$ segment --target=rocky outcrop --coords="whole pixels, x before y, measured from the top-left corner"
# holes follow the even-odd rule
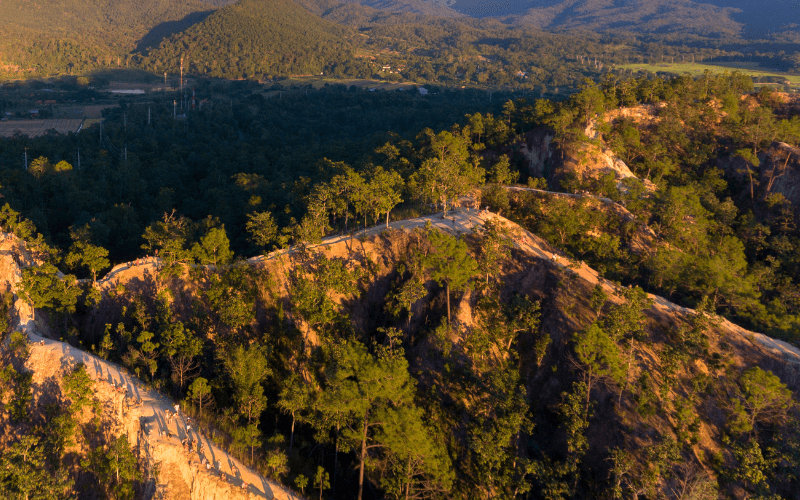
[[[599,141],[576,144],[564,153],[564,159],[554,173],[554,177],[560,179],[572,175],[584,180],[597,179],[609,173],[613,174],[619,190],[624,191],[623,181],[628,178],[638,179],[625,162],[615,156],[613,151]],[[654,191],[657,187],[646,179],[642,182],[648,190]]]
[[[612,123],[618,120],[625,119],[631,120],[641,127],[647,127],[659,123],[658,111],[664,107],[665,103],[660,103],[656,105],[645,104],[632,107],[625,107],[612,110],[605,113],[601,119],[603,123]],[[597,130],[597,119],[590,121],[588,127],[584,130],[584,134],[590,139],[598,139],[600,134]]]
[[[165,498],[200,500],[252,500],[264,498],[275,498],[271,491],[265,495],[258,491],[251,485],[242,488],[240,480],[235,482],[224,479],[225,475],[220,475],[209,472],[197,459],[187,461],[186,454],[177,444],[168,441],[164,438],[146,439],[142,443],[153,463],[170,464],[170,470],[164,470],[159,478],[159,483],[166,486],[164,490]]]
[[[34,392],[37,398],[50,398],[56,393],[54,384],[61,385],[64,376],[78,363],[83,363],[93,381],[93,393],[101,407],[101,425],[108,435],[118,436],[127,435],[148,473],[152,473],[151,492],[166,500],[252,500],[257,499],[300,500],[301,497],[247,468],[215,445],[196,430],[189,431],[182,417],[166,418],[166,411],[172,408],[175,402],[151,390],[119,366],[61,342],[42,338],[30,332],[31,352],[25,367],[32,373]],[[206,442],[203,450],[185,450],[180,441],[190,433],[194,442]],[[203,459],[219,464],[216,471],[203,465]],[[87,414],[86,421],[92,417]]]
[[[34,328],[34,315],[32,307],[17,295],[18,287],[22,277],[21,270],[34,264],[34,260],[25,243],[12,234],[0,232],[0,292],[13,294],[12,315],[12,328],[29,329]]]
[[[598,122],[611,123],[620,119],[629,119],[645,127],[658,122],[658,105],[642,105],[637,107],[615,109],[591,121],[583,132],[590,141],[563,145],[561,150],[556,152],[552,144],[555,134],[547,129],[537,129],[521,136],[516,145],[518,152],[524,157],[528,171],[532,176],[548,178],[552,180],[559,180],[572,175],[584,180],[597,179],[609,173],[613,173],[619,188],[624,191],[623,180],[627,178],[637,178],[624,161],[617,157],[612,150],[604,144],[597,126]],[[651,191],[657,189],[650,181],[644,180],[645,187]]]

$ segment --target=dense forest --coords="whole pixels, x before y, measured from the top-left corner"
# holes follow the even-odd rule
[[[212,101],[187,114],[185,119],[173,119],[173,95],[149,105],[124,105],[109,112],[101,132],[98,126],[69,136],[18,137],[2,141],[0,182],[6,200],[33,222],[47,238],[65,248],[71,243],[69,227],[90,224],[97,243],[108,248],[115,263],[139,256],[143,230],[173,208],[196,221],[211,215],[225,225],[231,237],[234,251],[245,256],[257,252],[244,234],[247,212],[271,210],[282,227],[305,212],[305,198],[313,184],[336,174],[335,162],[346,162],[363,170],[373,154],[393,136],[412,140],[424,127],[447,128],[462,115],[479,111],[498,111],[510,94],[475,91],[445,91],[424,97],[415,89],[396,92],[374,92],[336,84],[317,90],[305,88],[273,92],[266,98],[253,82],[232,82],[229,86],[199,85],[197,101],[208,98]],[[44,171],[33,176],[23,171],[22,159],[26,146],[32,162],[41,157],[45,161]],[[72,169],[64,175],[56,174],[50,166],[67,161]],[[44,202],[54,196],[62,201]],[[80,151],[80,169],[76,160]]]
[[[589,81],[565,101],[517,98],[469,90],[422,96],[416,91],[378,92],[335,86],[262,96],[239,82],[240,95],[173,119],[169,103],[152,102],[149,126],[146,106],[123,106],[98,127],[66,136],[2,141],[2,227],[25,239],[42,264],[23,270],[21,295],[47,316],[52,330],[69,342],[126,366],[144,380],[188,404],[201,424],[214,428],[238,456],[284,482],[327,498],[718,498],[793,498],[797,493],[800,443],[793,371],[723,334],[716,314],[796,344],[800,323],[800,236],[797,208],[771,181],[793,160],[780,152],[800,144],[800,116],[785,95],[753,90],[752,79],[734,75]],[[516,235],[491,222],[459,237],[428,227],[346,239],[338,256],[312,245],[328,235],[432,212],[448,211],[477,189],[483,204],[545,239],[554,253],[591,266],[616,283],[615,299],[556,265],[512,249]],[[99,294],[92,283],[113,263],[158,253],[158,271],[139,285]],[[605,145],[637,175],[620,181],[614,174],[585,175],[571,166]],[[521,143],[534,134],[551,134],[553,145],[540,173],[531,170]],[[658,315],[646,291],[698,310],[682,317]],[[291,245],[293,253],[257,266],[241,258]],[[42,476],[55,484],[63,479],[65,463],[54,456]],[[8,401],[11,409],[26,405],[24,385]],[[25,146],[34,154],[26,172],[18,161]],[[0,487],[13,489],[19,479],[12,474]],[[508,190],[519,183],[539,191]],[[81,169],[72,158],[81,147]],[[102,482],[100,473],[81,480]]]

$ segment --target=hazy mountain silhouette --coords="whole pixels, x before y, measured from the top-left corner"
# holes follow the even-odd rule
[[[699,2],[688,0],[458,0],[452,5],[453,9],[473,17],[498,17],[509,23],[520,24],[530,24],[547,29],[624,29],[643,32],[689,32],[707,34],[742,34],[752,37],[760,37],[797,27],[800,22],[800,2],[796,0],[764,0],[756,2],[748,0],[706,0]]]

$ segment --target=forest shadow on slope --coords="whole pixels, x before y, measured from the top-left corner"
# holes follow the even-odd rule
[[[188,28],[193,25],[203,22],[214,10],[198,12],[190,13],[180,20],[161,22],[155,26],[137,42],[136,46],[133,52],[141,53],[146,56],[151,48],[157,47],[164,40]]]

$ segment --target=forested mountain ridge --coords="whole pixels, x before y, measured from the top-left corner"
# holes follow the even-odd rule
[[[47,32],[53,35],[64,35],[71,32],[87,34],[92,31],[96,31],[98,37],[106,37],[111,45],[120,40],[130,42],[141,36],[154,26],[160,23],[178,21],[190,14],[213,10],[206,3],[196,0],[146,0],[139,2],[128,0],[90,0],[86,1],[64,0],[41,0],[29,2],[18,0],[6,0],[0,7],[0,27],[7,33],[18,27]]]
[[[791,491],[791,472],[769,466],[776,453],[789,454],[798,446],[795,434],[788,434],[795,403],[784,382],[792,389],[799,351],[721,321],[704,310],[686,310],[639,290],[616,286],[504,218],[471,210],[401,221],[352,236],[339,236],[223,269],[187,268],[170,258],[123,266],[97,285],[104,291],[92,308],[76,311],[70,320],[82,324],[79,342],[151,380],[154,373],[182,373],[176,354],[148,348],[160,342],[177,342],[176,347],[199,340],[203,347],[180,354],[200,362],[200,371],[181,409],[193,417],[192,429],[225,442],[240,459],[252,463],[252,447],[267,457],[263,471],[303,491],[310,484],[303,479],[322,472],[319,487],[327,497],[335,477],[342,499],[362,494],[356,469],[367,459],[381,467],[366,469],[365,494],[378,487],[395,499],[409,492],[442,498],[474,498],[473,491],[532,492],[537,499],[564,498],[545,493],[553,487],[571,495],[615,498],[615,492],[668,492],[680,484],[708,500],[743,487],[750,491]],[[367,407],[389,422],[358,420],[359,410],[346,408],[347,390],[368,391],[371,369],[388,385]],[[243,398],[246,389],[268,417],[245,428],[249,406],[240,407],[241,431],[216,409]],[[446,271],[435,257],[453,252],[474,274],[467,289],[446,289],[435,281],[453,284],[463,269]],[[24,399],[20,370],[4,406],[35,414],[41,409]],[[139,492],[147,483],[135,467],[108,484]],[[51,487],[51,465],[39,472],[29,490]],[[52,328],[54,308],[40,309],[36,328]],[[427,326],[430,316],[449,315],[451,293],[453,323]],[[180,483],[173,477],[164,484],[164,494],[179,496]],[[338,426],[358,428],[368,421],[371,433],[339,432]],[[751,396],[765,398],[764,406],[736,406]],[[98,468],[82,474],[82,485],[102,477]],[[748,479],[753,469],[770,477],[769,485]],[[218,304],[215,294],[235,283],[237,289]],[[236,375],[245,366],[258,373],[254,382]],[[224,365],[221,371],[208,364],[210,350]],[[41,442],[31,441],[33,457],[44,453]],[[305,458],[313,439],[325,439],[311,450],[313,464]],[[201,492],[214,481],[199,481],[191,487]],[[416,464],[413,476],[403,471],[409,458]],[[18,433],[31,429],[14,417]],[[221,316],[196,315],[204,307]],[[24,276],[15,293],[25,293]],[[16,478],[23,472],[16,468],[8,477]],[[365,456],[361,441],[372,446]],[[757,425],[757,439],[747,432]],[[751,463],[764,452],[769,458]]]
[[[589,86],[564,103],[522,100],[505,102],[503,120],[476,117],[457,127],[459,149],[473,155],[487,148],[476,160],[486,170],[505,153],[516,169],[529,164],[530,150],[524,154],[515,134],[549,129],[556,150],[538,154],[546,159],[539,171],[525,168],[524,175],[569,191],[586,190],[614,199],[625,199],[631,212],[642,218],[672,251],[638,256],[624,253],[631,236],[630,230],[613,225],[614,218],[571,218],[570,233],[558,232],[559,245],[621,280],[658,287],[662,294],[694,304],[708,294],[717,308],[752,328],[791,338],[799,318],[793,312],[797,300],[794,197],[782,193],[782,168],[795,168],[790,153],[766,157],[774,140],[796,145],[799,135],[797,111],[766,90],[742,100],[740,93],[753,87],[751,79],[736,75],[690,79],[606,80],[601,87]],[[107,122],[101,143],[91,131],[78,136],[48,137],[31,142],[21,137],[8,140],[1,180],[5,199],[35,221],[49,240],[66,251],[75,237],[71,228],[89,225],[93,241],[107,247],[117,260],[136,256],[144,229],[173,208],[199,222],[210,214],[212,220],[191,228],[192,239],[208,230],[204,224],[223,224],[232,232],[235,251],[253,253],[245,230],[250,212],[271,212],[279,225],[299,231],[316,179],[336,178],[344,160],[370,176],[371,165],[392,165],[405,176],[400,188],[414,194],[413,172],[424,164],[427,136],[403,137],[391,134],[392,127],[408,126],[410,114],[421,117],[435,101],[452,107],[467,98],[489,105],[488,96],[475,91],[447,94],[432,101],[416,92],[378,93],[331,87],[315,92],[298,91],[290,98],[246,95],[240,106],[229,102],[195,113],[184,123],[170,119],[167,106],[158,107],[151,125],[147,123],[148,110],[140,107]],[[561,175],[563,161],[582,157],[586,131],[596,113],[638,103],[658,106],[658,119],[642,125],[626,118],[604,125],[602,139],[636,176],[662,187],[640,202],[635,197],[643,189],[633,177],[630,195],[619,194],[616,180],[601,176]],[[516,206],[520,220],[527,220],[530,200],[515,205],[494,195],[486,195],[505,213]],[[66,177],[58,173],[74,154],[78,146],[82,152],[85,168]],[[18,172],[24,145],[35,146],[38,157],[30,173]],[[356,133],[357,139],[338,146],[342,134],[357,130],[360,115],[376,133]],[[596,246],[581,236],[588,226],[606,234],[607,244]],[[697,222],[690,236],[682,233],[674,211]],[[196,139],[203,134],[216,137],[204,151],[196,150]],[[400,104],[411,107],[396,116],[380,111]],[[546,235],[550,224],[533,217],[537,233]],[[330,111],[329,103],[348,102],[348,110]],[[388,141],[399,152],[379,153]],[[128,158],[119,155],[122,142],[128,142]],[[331,136],[333,143],[306,139]],[[52,198],[58,202],[43,207],[40,200]],[[359,203],[362,218],[370,211]],[[159,140],[171,146],[162,151]]]
[[[252,498],[251,493],[281,500],[289,500],[293,495],[273,481],[266,480],[221,449],[209,437],[192,430],[189,415],[169,416],[175,403],[118,365],[60,342],[42,337],[49,329],[26,303],[5,294],[3,322],[10,318],[16,332],[3,338],[0,349],[3,383],[0,387],[1,464],[0,491],[4,498],[16,498],[16,494],[23,493],[29,498],[87,497],[91,492],[100,497],[107,495],[116,498],[147,497],[156,490],[163,499],[182,500],[190,496],[219,497],[242,500]],[[3,254],[0,258],[0,289],[19,291],[20,269],[36,263],[25,243],[11,235],[4,235],[0,244]],[[50,477],[52,463],[63,461],[62,475]],[[180,442],[190,437],[193,443],[190,451]],[[17,395],[26,398],[26,403],[14,404]],[[16,396],[10,394],[10,387],[16,387]],[[213,469],[204,465],[213,460]],[[241,487],[244,480],[250,487]]]

